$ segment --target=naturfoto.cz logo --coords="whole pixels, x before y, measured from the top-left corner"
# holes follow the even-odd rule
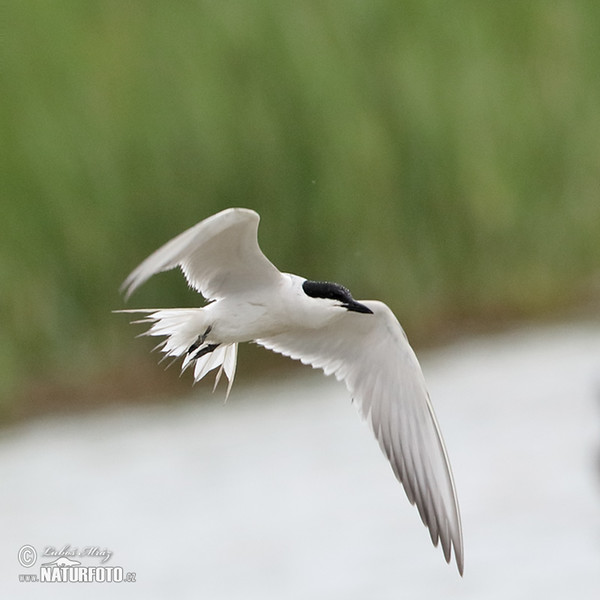
[[[66,545],[59,549],[48,545],[39,553],[33,545],[26,544],[19,549],[17,554],[18,562],[22,567],[31,568],[37,563],[40,555],[46,562],[42,562],[37,573],[30,572],[19,574],[19,581],[25,583],[87,583],[91,582],[104,583],[136,582],[136,572],[127,571],[121,566],[115,566],[103,564],[83,564],[81,560],[98,560],[102,563],[107,563],[114,553],[106,548],[102,549],[96,546],[91,546],[79,549]],[[48,562],[48,558],[54,558]]]

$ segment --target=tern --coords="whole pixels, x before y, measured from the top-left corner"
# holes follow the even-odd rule
[[[257,237],[260,215],[249,209],[229,208],[201,221],[162,246],[130,273],[121,288],[127,298],[141,285],[157,273],[180,267],[189,285],[199,292],[208,303],[197,308],[137,309],[122,312],[142,313],[146,316],[137,322],[152,324],[143,335],[167,337],[157,346],[166,357],[183,358],[182,372],[193,366],[194,383],[218,367],[215,388],[223,372],[228,380],[227,396],[234,380],[238,343],[250,341],[319,369],[343,381],[363,418],[369,423],[396,477],[401,483],[410,502],[416,507],[436,547],[440,541],[446,561],[450,563],[452,548],[459,573],[463,573],[464,556],[461,521],[455,487],[447,453],[419,363],[400,324],[388,306],[378,301],[356,301],[346,287],[336,283],[316,281],[280,271],[262,254]]]

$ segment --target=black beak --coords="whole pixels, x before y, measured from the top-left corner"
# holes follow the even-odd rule
[[[373,311],[364,305],[353,300],[342,305],[347,309],[347,310],[360,313],[369,314],[373,314]]]

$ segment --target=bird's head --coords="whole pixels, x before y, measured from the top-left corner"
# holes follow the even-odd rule
[[[349,311],[368,314],[372,314],[372,310],[355,300],[347,288],[339,284],[331,282],[322,282],[309,280],[305,280],[302,284],[302,289],[307,296],[317,299],[321,299],[329,304],[333,307],[338,307],[343,308]]]

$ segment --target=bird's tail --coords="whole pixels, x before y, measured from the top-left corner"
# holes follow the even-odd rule
[[[132,322],[151,324],[151,328],[139,336],[165,336],[167,337],[154,348],[164,354],[163,360],[169,357],[173,357],[171,364],[178,358],[183,357],[181,369],[182,373],[193,364],[194,382],[201,380],[209,372],[219,366],[213,391],[216,387],[224,371],[228,381],[226,400],[229,394],[235,375],[237,359],[237,343],[229,344],[211,344],[205,341],[211,325],[206,322],[206,317],[202,308],[195,308],[183,309],[175,309],[144,309],[122,310],[114,312],[139,313],[145,314],[144,318]]]

